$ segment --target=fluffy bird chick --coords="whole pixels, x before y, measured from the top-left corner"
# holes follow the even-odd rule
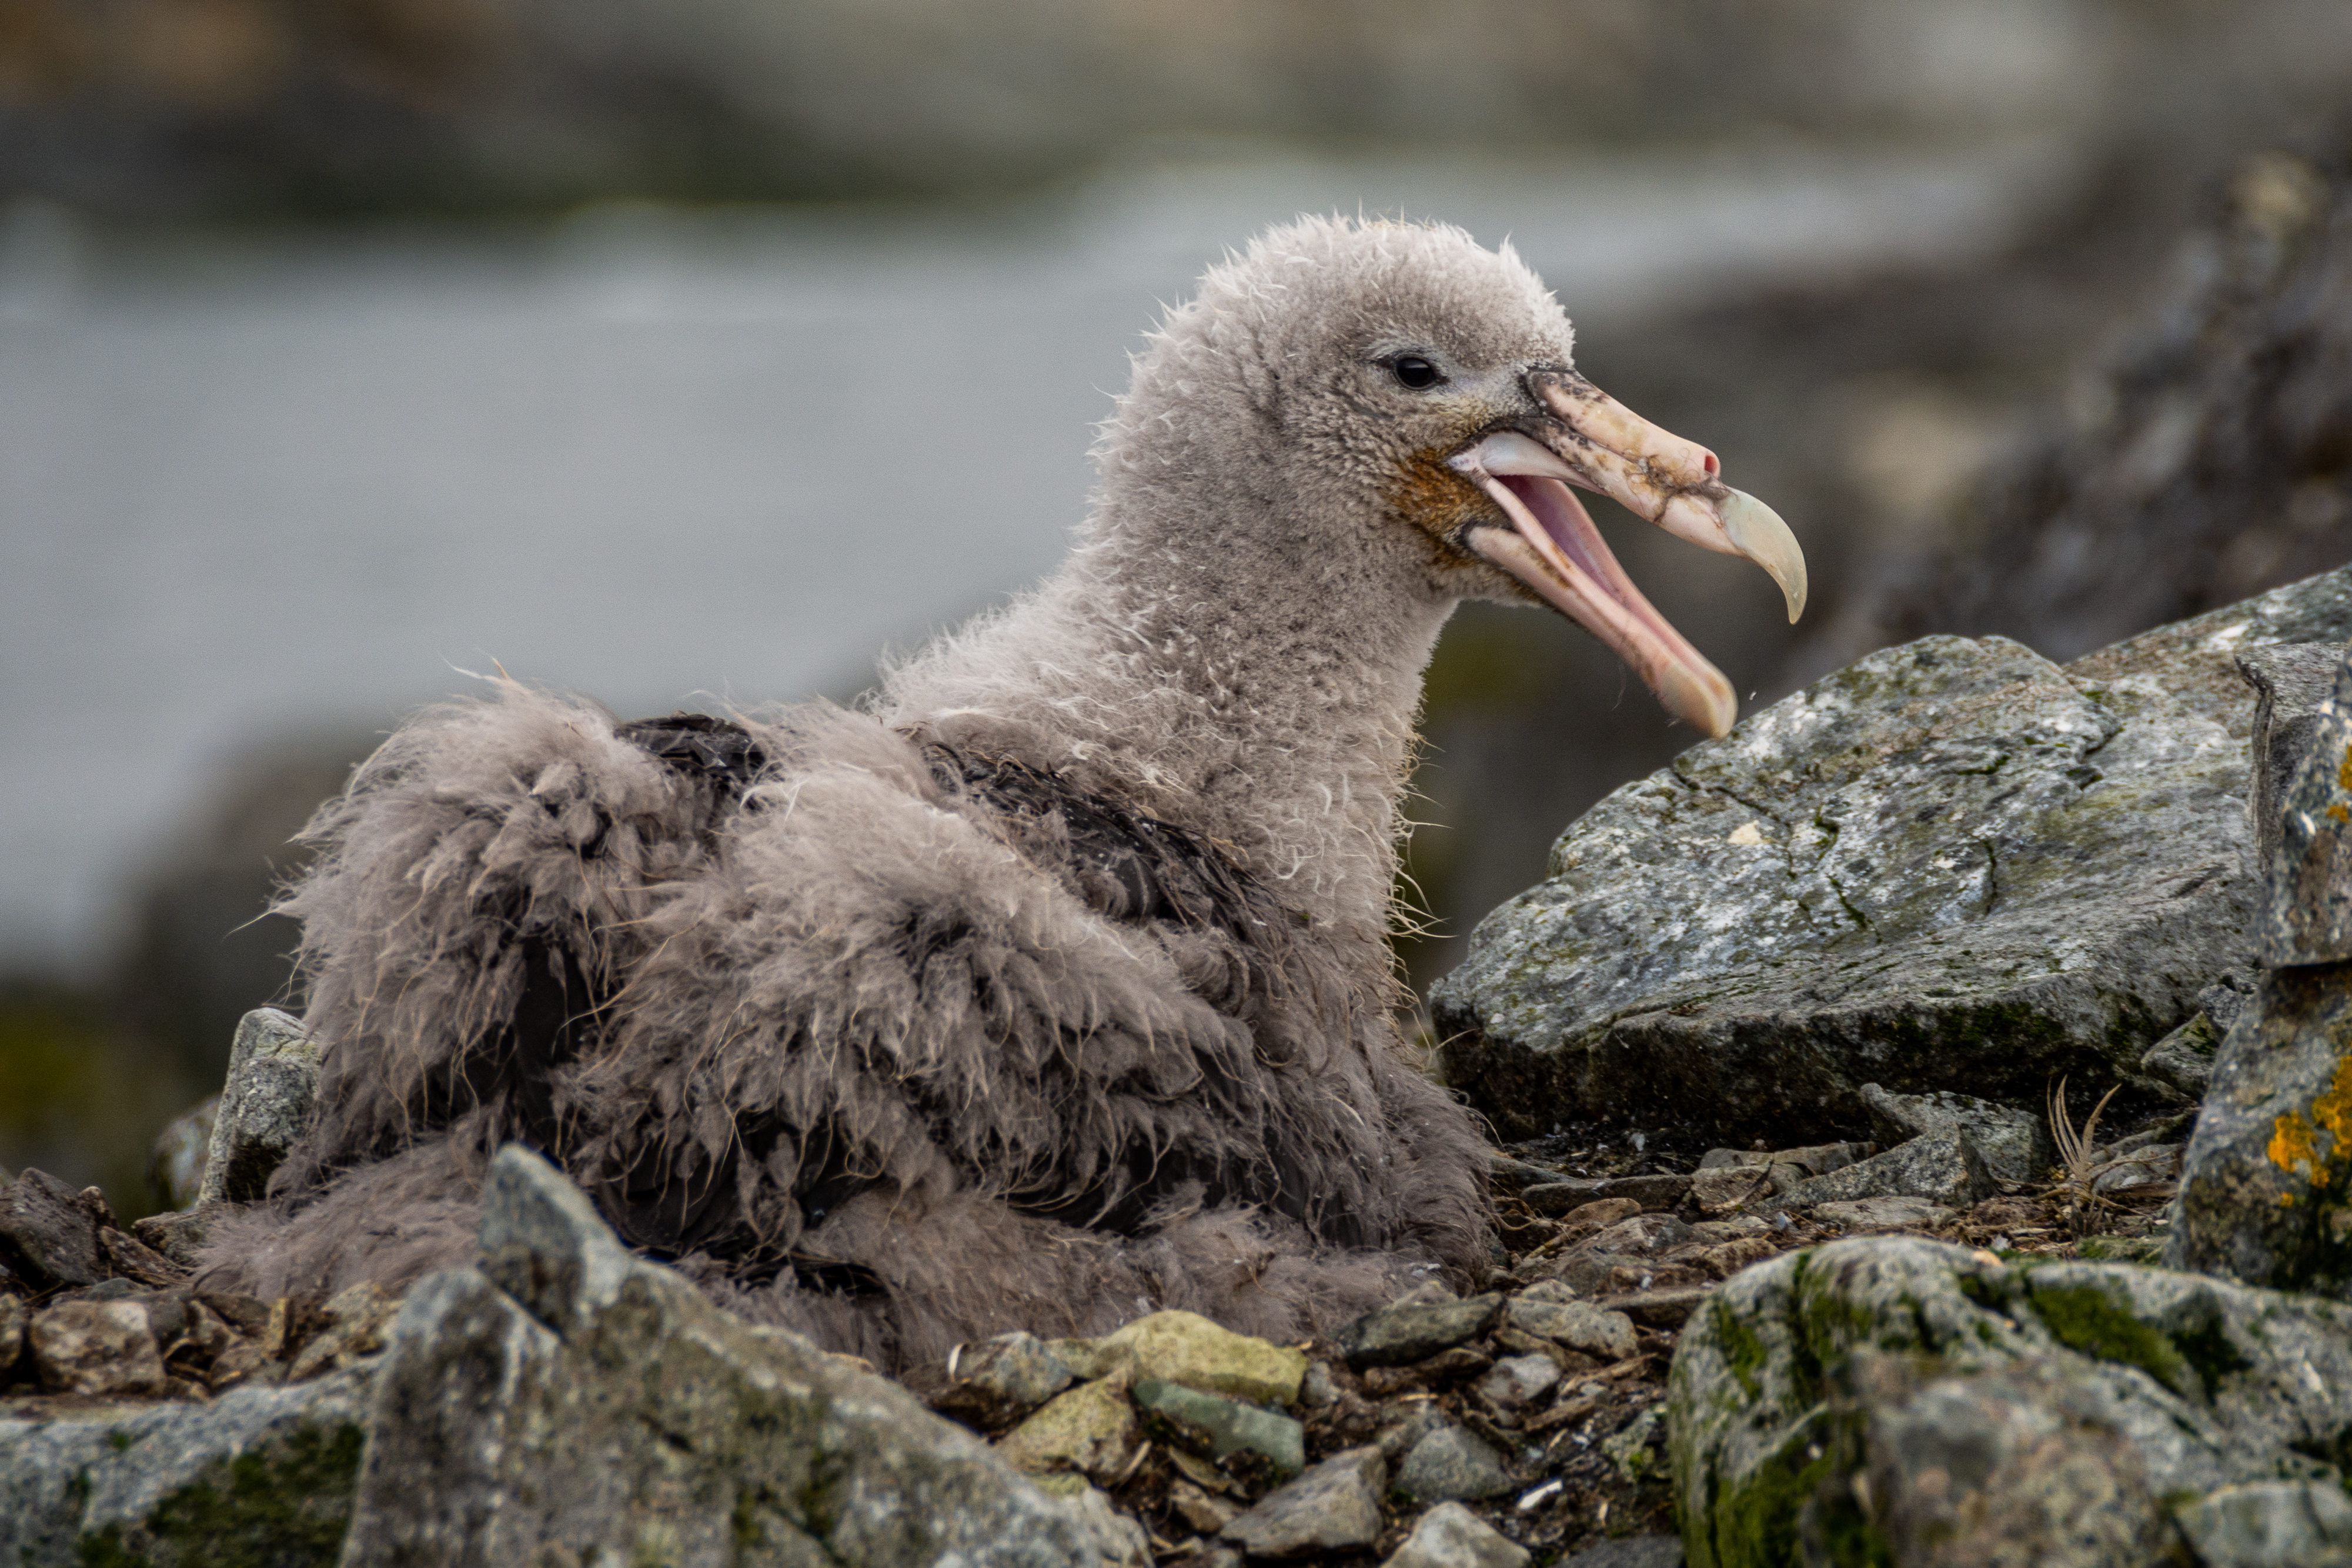
[[[1386,929],[1421,673],[1452,607],[1467,597],[1551,604],[1615,648],[1679,717],[1719,736],[1735,713],[1729,685],[1648,606],[1618,567],[1568,486],[1593,487],[1700,546],[1754,557],[1802,604],[1803,560],[1777,517],[1718,483],[1713,455],[1649,426],[1575,374],[1569,321],[1526,267],[1447,227],[1309,220],[1270,231],[1152,336],[1101,444],[1099,499],[1073,554],[1053,579],[896,669],[868,715],[813,704],[727,723],[693,715],[625,726],[598,706],[515,686],[424,714],[394,736],[310,828],[325,853],[281,906],[302,921],[311,1030],[328,1050],[314,1123],[262,1206],[215,1222],[205,1282],[265,1295],[407,1280],[468,1257],[487,1155],[518,1139],[558,1160],[632,1245],[676,1261],[733,1309],[920,1377],[954,1343],[1013,1328],[1088,1335],[1163,1305],[1281,1339],[1317,1331],[1391,1296],[1416,1267],[1472,1270],[1484,1252],[1486,1153],[1469,1113],[1404,1061]]]

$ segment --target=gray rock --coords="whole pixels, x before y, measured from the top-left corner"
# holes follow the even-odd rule
[[[0,1560],[16,1568],[77,1568],[92,1563],[148,1564],[154,1568],[216,1568],[223,1563],[331,1563],[344,1536],[362,1453],[372,1366],[364,1364],[304,1385],[238,1387],[204,1405],[167,1404],[76,1412],[41,1420],[0,1420]]]
[[[0,1385],[7,1382],[23,1353],[28,1314],[21,1299],[12,1294],[0,1293]]]
[[[1659,1469],[1659,1442],[1664,1414],[1662,1408],[1654,1406],[1642,1411],[1623,1427],[1602,1441],[1601,1451],[1627,1481],[1635,1481]]]
[[[1640,1325],[1663,1331],[1678,1330],[1708,1298],[1713,1286],[1689,1286],[1643,1290],[1627,1294],[1601,1297],[1596,1304],[1605,1309],[1621,1312]]]
[[[1852,1229],[1906,1227],[1926,1228],[1939,1226],[1956,1218],[1956,1211],[1916,1197],[1887,1196],[1846,1201],[1833,1201],[1812,1206],[1811,1218]]]
[[[1685,752],[1668,769],[1618,789],[1571,825],[1552,851],[1549,880],[1494,911],[1474,934],[1469,959],[1432,993],[1445,1074],[1509,1135],[1530,1135],[1566,1117],[1648,1117],[1664,1102],[1731,1139],[1804,1134],[1864,1120],[1863,1083],[1909,1094],[1957,1083],[1998,1100],[2036,1102],[2053,1074],[2126,1071],[2220,975],[2251,962],[2250,835],[2242,800],[2252,703],[2230,657],[2269,633],[2336,614],[2334,576],[2298,589],[2315,612],[2298,619],[2289,594],[2137,639],[2063,668],[2004,639],[1931,638],[1874,654]]]
[[[675,1272],[633,1259],[597,1224],[584,1198],[539,1156],[509,1146],[494,1161],[482,1218],[484,1268],[435,1274],[410,1291],[376,1376],[369,1438],[341,1563],[349,1568],[415,1562],[521,1563],[654,1559],[679,1565],[761,1561],[857,1564],[1069,1565],[1129,1555],[1130,1542],[1105,1540],[1081,1510],[1047,1498],[970,1433],[929,1413],[902,1389],[782,1331],[753,1328],[719,1311]]]
[[[2254,768],[2255,806],[2268,897],[2261,904],[2256,943],[2262,963],[2270,967],[2333,963],[2352,957],[2352,662],[2338,664],[2330,694],[2312,713],[2309,735],[2300,742],[2301,755],[2283,795],[2272,798],[2273,779],[2266,758]]]
[[[1922,1135],[1874,1156],[1794,1186],[1759,1208],[1787,1209],[1882,1197],[1915,1197],[1948,1208],[1964,1208],[1997,1194],[2000,1187],[1983,1164],[1969,1133],[1954,1132]]]
[[[1688,1224],[1669,1214],[1645,1214],[1629,1218],[1601,1230],[1581,1245],[1596,1252],[1641,1257],[1660,1252],[1688,1239]]]
[[[267,1007],[245,1014],[238,1026],[207,1152],[198,1203],[250,1202],[264,1197],[270,1174],[281,1164],[308,1121],[317,1082],[321,1054],[291,1015]]]
[[[2093,1179],[2093,1189],[2106,1194],[2129,1187],[2167,1181],[2177,1175],[2183,1145],[2179,1144],[2149,1145],[2101,1161],[2106,1166]]]
[[[2222,1488],[2179,1509],[2174,1516],[2179,1528],[2206,1568],[2338,1568],[2352,1561],[2352,1504],[2339,1486],[2305,1481],[2273,1481]]]
[[[1361,1448],[1342,1452],[1310,1468],[1297,1479],[1275,1490],[1224,1527],[1220,1534],[1255,1558],[1286,1558],[1366,1549],[1377,1541],[1382,1525],[1381,1499],[1386,1490],[1387,1466],[1378,1448]]]
[[[1502,1295],[1489,1293],[1457,1301],[1383,1307],[1352,1321],[1339,1331],[1335,1340],[1348,1364],[1357,1367],[1397,1365],[1421,1361],[1478,1335],[1492,1323],[1504,1303]]]
[[[78,1287],[92,1284],[108,1274],[99,1239],[100,1216],[89,1197],[43,1171],[28,1168],[0,1192],[0,1262],[23,1265],[36,1281]]]
[[[1896,1094],[1870,1082],[1860,1089],[1879,1144],[1889,1148],[1922,1135],[1966,1131],[1990,1174],[2000,1182],[2045,1182],[2059,1155],[2047,1125],[2041,1114],[1947,1091],[1923,1095]]]
[[[2164,1559],[2166,1504],[2252,1482],[2308,1480],[2338,1487],[2345,1479],[2327,1457],[2352,1451],[2352,1307],[2195,1276],[2115,1264],[2060,1262],[2022,1270],[1920,1238],[1885,1237],[1844,1241],[1763,1262],[1724,1283],[1684,1332],[1669,1382],[1672,1452],[1686,1551],[1694,1567],[1809,1561],[1832,1538],[1896,1563],[1925,1561],[1919,1543],[1941,1538],[1935,1561],[2141,1564]]]
[[[1010,1425],[1046,1402],[1076,1380],[1074,1373],[1056,1353],[1031,1333],[1016,1331],[961,1350],[950,1364],[956,1380],[932,1400],[936,1408],[992,1428]]]
[[[2311,747],[2318,722],[2317,710],[2332,695],[2345,651],[2339,643],[2288,643],[2252,650],[2236,656],[2235,665],[2256,696],[2250,745],[2251,776],[2250,801],[2260,869],[2267,876],[2279,861],[2281,817],[2297,770]],[[2217,1020],[2225,1030],[2229,1020]]]
[[[2202,1009],[2184,1024],[2158,1040],[2140,1060],[2140,1072],[2193,1099],[2201,1100],[2210,1088],[2213,1059],[2221,1038],[2214,1020]]]
[[[1751,1168],[1789,1164],[1798,1165],[1804,1176],[1820,1175],[1868,1156],[1874,1148],[1867,1143],[1835,1143],[1798,1148],[1778,1150],[1718,1148],[1708,1150],[1699,1162],[1698,1170],[1704,1172],[1725,1168]]]
[[[1444,1427],[1447,1423],[1444,1415],[1431,1404],[1418,1402],[1403,1406],[1401,1415],[1396,1406],[1390,1406],[1388,1413],[1394,1418],[1380,1430],[1376,1441],[1382,1457],[1392,1463],[1399,1459],[1425,1437]]]
[[[27,1331],[27,1343],[43,1388],[50,1392],[87,1396],[159,1395],[164,1387],[164,1372],[145,1307],[132,1301],[65,1301],[35,1312]]]
[[[1677,1207],[1688,1194],[1692,1177],[1686,1174],[1655,1173],[1607,1179],[1599,1183],[1593,1196],[1597,1198],[1627,1197],[1640,1202],[1645,1211],[1667,1210]]]
[[[1515,1411],[1539,1397],[1559,1381],[1560,1368],[1549,1355],[1532,1354],[1503,1357],[1472,1385],[1479,1396],[1499,1410]],[[1630,1320],[1626,1325],[1626,1341],[1633,1340]]]
[[[1685,1562],[1682,1542],[1673,1536],[1648,1534],[1602,1542],[1559,1560],[1559,1568],[1683,1568]]]
[[[1419,1520],[1404,1542],[1387,1559],[1384,1568],[1523,1568],[1530,1560],[1530,1552],[1491,1528],[1458,1502],[1449,1501],[1429,1511]]]
[[[2209,1019],[2216,1037],[2227,1033],[2259,989],[2261,971],[2253,969],[2228,971],[2221,979],[2199,992],[2200,1009]]]
[[[1590,1233],[1643,1212],[1640,1200],[1629,1197],[1601,1198],[1591,1196],[1596,1184],[1580,1183],[1559,1183],[1528,1189],[1523,1197],[1536,1213],[1562,1218]]]
[[[1423,1502],[1487,1498],[1513,1489],[1515,1483],[1494,1448],[1463,1427],[1448,1424],[1423,1437],[1406,1452],[1393,1482],[1397,1490]]]
[[[150,1185],[167,1208],[175,1210],[192,1207],[199,1199],[221,1097],[215,1094],[169,1122],[152,1145],[148,1172]]]
[[[131,1237],[159,1255],[181,1268],[193,1270],[197,1265],[199,1250],[205,1243],[205,1221],[197,1211],[186,1210],[147,1216],[132,1223]]]
[[[1520,1161],[1496,1151],[1490,1154],[1490,1181],[1496,1190],[1517,1194],[1529,1186],[1559,1181],[1559,1173],[1553,1169]]]
[[[2252,1284],[2338,1294],[2352,1289],[2352,1075],[2342,1064],[2352,1056],[2352,964],[2285,968],[2266,976],[2260,993],[2224,1039],[2214,1061],[2211,1082],[2186,1149],[2165,1257],[2166,1267],[2221,1274]]]
[[[1142,1416],[1144,1429],[1158,1438],[1202,1453],[1221,1463],[1252,1457],[1282,1480],[1296,1477],[1305,1469],[1304,1427],[1289,1416],[1155,1379],[1141,1379],[1133,1385],[1130,1398]]]

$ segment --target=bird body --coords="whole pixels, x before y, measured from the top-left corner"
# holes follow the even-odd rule
[[[1569,322],[1525,267],[1439,226],[1302,220],[1213,271],[1150,340],[1097,453],[1103,482],[1076,549],[1048,581],[893,669],[867,712],[814,704],[720,721],[692,715],[625,726],[594,704],[502,683],[489,698],[433,709],[395,735],[311,827],[326,852],[282,906],[303,921],[310,1028],[328,1051],[314,1123],[264,1206],[216,1224],[207,1278],[257,1291],[323,1291],[462,1261],[488,1155],[519,1138],[558,1159],[631,1243],[673,1260],[735,1309],[903,1370],[935,1364],[955,1341],[1011,1328],[1083,1335],[1165,1305],[1274,1336],[1307,1333],[1388,1297],[1417,1269],[1470,1273],[1484,1252],[1486,1151],[1468,1113],[1405,1060],[1387,936],[1421,674],[1453,605],[1467,596],[1551,601],[1623,653],[1672,709],[1717,733],[1729,723],[1729,688],[1626,583],[1565,485],[1604,488],[1673,531],[1759,559],[1800,603],[1803,564],[1775,517],[1716,483],[1713,456],[1642,423],[1573,375]]]

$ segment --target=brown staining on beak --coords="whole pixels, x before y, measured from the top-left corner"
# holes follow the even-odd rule
[[[1672,434],[1639,416],[1575,371],[1538,371],[1526,377],[1530,392],[1567,428],[1567,436],[1580,447],[1599,449],[1614,455],[1660,494],[1716,486],[1721,465],[1708,449]]]

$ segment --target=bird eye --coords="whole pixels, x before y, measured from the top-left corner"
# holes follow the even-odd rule
[[[1392,361],[1391,369],[1397,381],[1408,389],[1420,390],[1433,386],[1444,379],[1436,366],[1423,357],[1405,355]]]

